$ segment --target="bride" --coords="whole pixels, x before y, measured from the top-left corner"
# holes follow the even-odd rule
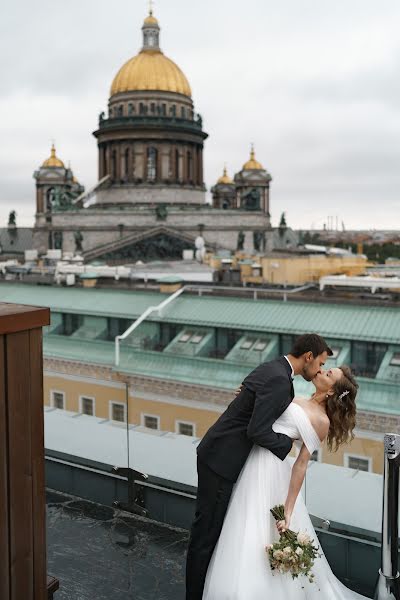
[[[282,461],[269,450],[258,445],[254,445],[234,486],[220,536],[208,567],[202,600],[358,600],[364,597],[346,588],[334,575],[321,549],[322,558],[317,557],[313,569],[315,580],[311,584],[305,576],[293,580],[290,574],[272,574],[265,547],[279,539],[279,533],[290,527],[294,531],[305,531],[319,544],[300,490],[306,473],[307,465],[311,455],[326,438],[329,450],[336,451],[340,445],[354,438],[353,431],[355,424],[357,384],[349,368],[344,366],[319,372],[313,380],[316,390],[309,400],[295,398],[273,425],[273,430],[287,435],[294,439],[300,451],[292,467],[292,460],[287,457]],[[285,504],[285,520],[276,522],[268,510],[278,504]]]

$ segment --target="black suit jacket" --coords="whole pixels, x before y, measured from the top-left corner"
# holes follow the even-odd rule
[[[261,364],[244,379],[242,390],[206,434],[198,446],[197,451],[199,459],[210,467],[214,472],[235,483],[254,443],[267,448],[283,461],[292,448],[292,439],[284,434],[273,432],[272,425],[286,409],[293,399],[294,393],[290,365],[284,356],[275,360]]]

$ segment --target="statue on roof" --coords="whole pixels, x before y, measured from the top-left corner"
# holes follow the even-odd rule
[[[77,253],[82,252],[83,248],[82,247],[83,236],[80,230],[78,230],[74,232],[75,250]]]
[[[8,225],[11,226],[16,226],[16,212],[17,211],[14,210],[10,211],[9,216]]]

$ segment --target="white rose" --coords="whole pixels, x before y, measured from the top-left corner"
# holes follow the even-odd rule
[[[280,550],[275,550],[273,553],[273,557],[279,560],[283,555],[282,551]]]
[[[297,536],[297,541],[301,544],[308,544],[310,541],[310,537],[305,533],[300,532]]]
[[[303,551],[299,546],[296,550],[296,554],[300,556],[301,555],[303,554]]]
[[[283,551],[286,554],[290,554],[292,551],[291,547],[289,546],[288,546],[284,548]]]

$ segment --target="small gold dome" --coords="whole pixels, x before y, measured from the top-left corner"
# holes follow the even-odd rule
[[[217,184],[233,184],[233,181],[229,176],[228,177],[226,165],[224,168],[223,175],[218,179]]]
[[[252,146],[250,156],[250,160],[246,162],[243,166],[243,170],[261,170],[265,168],[255,159],[255,154],[254,149]]]
[[[121,68],[114,79],[111,88],[110,95],[128,91],[145,91],[143,90],[173,92],[182,94],[191,98],[191,89],[188,81],[183,73],[177,65],[171,60],[164,56],[162,52],[158,50],[143,50],[136,56],[127,61]]]
[[[51,156],[43,162],[42,167],[58,167],[65,168],[65,166],[63,162],[56,156],[56,150],[54,144],[52,144],[51,151]]]
[[[150,11],[149,15],[145,18],[144,23],[144,25],[159,26],[158,21],[154,16],[151,10]]]

